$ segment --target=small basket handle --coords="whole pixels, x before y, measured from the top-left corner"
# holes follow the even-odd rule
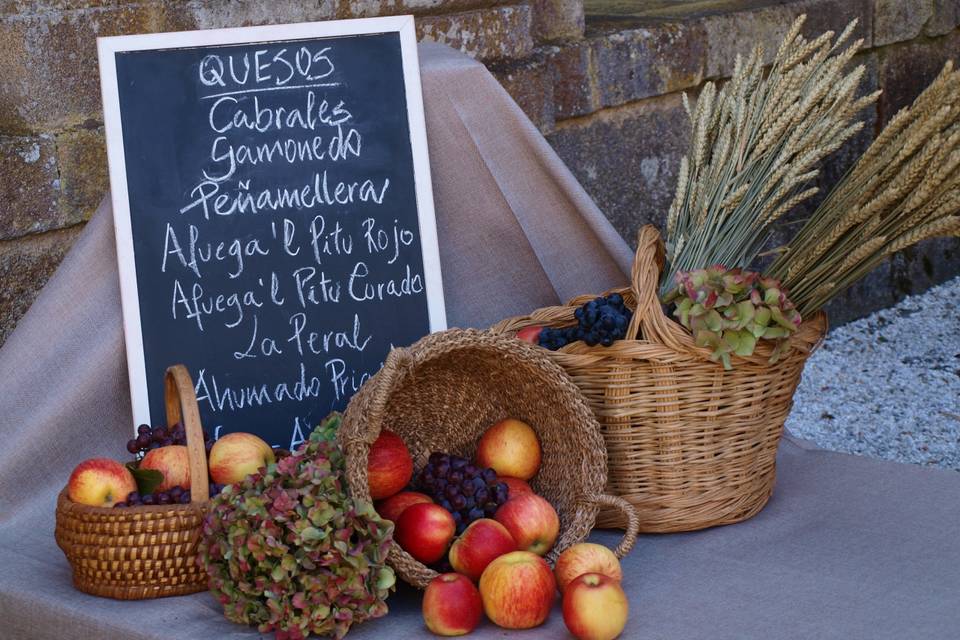
[[[639,526],[640,522],[638,512],[629,502],[622,498],[616,496],[605,494],[601,494],[593,497],[593,502],[599,505],[613,508],[621,512],[627,520],[627,525],[622,539],[620,543],[614,550],[614,554],[621,559],[627,555],[635,545],[639,531]]]
[[[186,434],[191,484],[190,491],[192,504],[203,504],[209,500],[209,483],[206,452],[198,404],[191,376],[184,365],[178,364],[167,368],[165,376],[165,402],[167,425],[171,426],[182,420]]]

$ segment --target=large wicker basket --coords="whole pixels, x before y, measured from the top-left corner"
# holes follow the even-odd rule
[[[531,487],[555,506],[560,519],[560,537],[546,559],[552,563],[562,550],[587,538],[601,505],[614,509],[627,524],[627,532],[615,552],[621,557],[634,545],[637,531],[636,513],[626,501],[603,493],[606,476],[606,454],[598,425],[577,388],[543,350],[510,337],[472,330],[450,330],[425,337],[409,348],[392,350],[380,372],[367,382],[349,403],[338,437],[346,455],[348,483],[356,498],[370,500],[366,466],[370,447],[384,427],[400,435],[412,453],[416,470],[422,467],[431,452],[440,451],[473,457],[477,441],[487,427],[510,416],[527,422],[536,429],[543,449],[543,463]],[[422,589],[438,574],[395,545],[388,560],[402,579]]]
[[[71,502],[65,488],[57,498],[55,539],[72,566],[74,587],[86,593],[124,600],[144,599],[187,594],[207,590],[206,575],[197,562],[197,550],[205,508],[209,498],[209,486],[204,441],[194,388],[186,368],[178,364],[166,370],[165,399],[168,426],[183,420],[187,436],[191,483],[191,504],[113,508],[93,507]]]
[[[695,346],[689,331],[665,316],[656,292],[665,255],[658,231],[649,225],[640,230],[631,287],[617,290],[635,311],[626,339],[605,347],[576,342],[548,355],[565,369],[583,393],[600,424],[607,448],[609,477],[606,491],[625,498],[639,510],[641,532],[687,531],[742,521],[761,511],[774,486],[776,449],[806,360],[825,335],[826,319],[822,313],[802,324],[791,340],[792,352],[774,364],[769,364],[770,345],[761,341],[752,357],[735,358],[731,372],[709,359],[709,350]],[[594,296],[581,296],[562,306],[540,309],[527,316],[504,320],[492,330],[512,334],[523,327],[537,325],[561,327],[575,325],[574,310]],[[605,509],[598,519],[598,526],[624,526],[621,514]]]

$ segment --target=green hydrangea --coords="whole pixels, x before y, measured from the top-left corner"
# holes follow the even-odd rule
[[[731,355],[748,356],[753,354],[758,340],[765,339],[775,342],[769,362],[774,363],[789,349],[789,337],[801,324],[801,317],[776,279],[762,277],[759,273],[728,268],[719,265],[689,272],[679,272],[676,276],[676,287],[665,297],[665,303],[676,303],[674,314],[683,326],[692,331],[696,345],[712,349],[711,357],[715,361],[721,361],[726,369],[731,369]]]
[[[354,500],[347,489],[344,457],[334,438],[341,417],[335,413],[315,430],[308,441],[291,455],[272,464],[261,474],[252,475],[240,484],[229,486],[213,500],[203,528],[199,559],[208,574],[210,589],[223,605],[225,617],[235,622],[257,626],[260,632],[274,632],[278,640],[299,640],[313,634],[343,637],[353,624],[387,614],[386,599],[396,583],[393,570],[385,563],[391,543],[393,524],[380,518],[369,503]]]

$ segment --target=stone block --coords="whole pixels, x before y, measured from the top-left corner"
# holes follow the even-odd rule
[[[948,59],[958,60],[960,56],[960,33],[954,32],[949,35],[939,38],[889,46],[880,51],[879,81],[884,93],[879,102],[880,126],[885,125],[902,108],[909,105],[929,84],[939,73]]]
[[[872,271],[845,291],[841,293],[825,306],[830,327],[839,326],[893,305],[904,296],[896,294],[892,284],[892,262],[888,259],[880,264]]]
[[[22,15],[48,12],[99,7],[117,4],[118,0],[0,0],[0,15],[7,14],[18,14]],[[119,0],[121,2],[128,2],[132,0]]]
[[[633,245],[640,225],[650,222],[662,225],[674,194],[679,166],[689,140],[689,123],[678,93],[600,111],[592,116],[558,124],[556,130],[547,136],[548,140],[621,235]]]
[[[702,21],[707,34],[708,48],[707,57],[708,63],[706,72],[708,77],[728,77],[733,71],[736,54],[747,56],[757,44],[764,46],[765,61],[771,61],[784,37],[797,16],[805,13],[808,17],[802,32],[808,38],[813,38],[828,30],[833,30],[838,34],[855,18],[859,20],[857,31],[854,37],[864,39],[864,49],[872,46],[873,17],[869,0],[797,0],[791,2],[759,7],[739,12],[726,12],[703,16]]]
[[[490,70],[535,125],[544,133],[553,128],[554,118],[553,84],[548,71],[545,56],[541,53],[520,61],[515,61],[490,65]]]
[[[865,39],[865,48],[871,47],[873,24],[872,0],[717,0],[711,1],[655,0],[638,4],[629,0],[593,0],[587,3],[587,32],[650,28],[662,23],[681,23],[691,28],[698,27],[703,30],[707,48],[707,76],[713,78],[730,76],[737,54],[748,55],[757,44],[763,46],[767,62],[772,59],[782,39],[797,16],[807,14],[804,34],[810,37],[831,29],[839,34],[854,17],[860,19],[856,35]]]
[[[205,29],[291,23],[332,19],[336,14],[335,3],[331,0],[323,0],[315,2],[305,2],[301,0],[272,0],[268,3],[261,0],[192,0],[182,6],[183,15],[176,20],[184,23],[184,28]]]
[[[948,34],[960,25],[960,0],[932,0],[933,6],[933,12],[931,17],[924,29],[924,34],[933,37]]]
[[[57,204],[59,185],[54,141],[49,137],[19,138],[0,138],[0,239],[13,238],[63,225]]]
[[[914,39],[922,33],[925,25],[932,19],[934,7],[934,0],[874,0],[874,46],[878,47],[890,44]]]
[[[539,43],[552,42],[562,40],[578,39],[583,35],[585,26],[583,0],[531,0],[532,18],[531,30],[534,40]]]
[[[18,321],[31,305],[40,290],[55,270],[79,233],[81,226],[66,229],[12,241],[0,243],[0,281],[3,285],[0,289],[0,346],[4,342]]]
[[[638,99],[664,94],[698,85],[702,82],[708,62],[706,31],[701,23],[665,22],[641,28],[613,32],[592,38],[593,49],[601,106],[614,106]]]
[[[0,46],[6,54],[0,59],[0,130],[11,132],[47,131],[72,127],[88,119],[100,117],[101,108],[96,48],[96,37],[109,35],[160,31],[167,24],[168,12],[174,10],[159,1],[142,4],[46,14],[5,17],[0,22]]]
[[[335,18],[357,18],[387,15],[410,14],[418,16],[442,13],[459,12],[475,9],[491,8],[498,5],[507,4],[511,0],[403,0],[399,2],[384,2],[380,0],[322,0],[320,4],[335,4]]]
[[[81,129],[57,135],[57,152],[61,191],[61,209],[69,224],[87,220],[100,203],[109,186],[109,178],[103,128]]]
[[[533,48],[533,40],[531,34],[531,12],[528,5],[514,5],[461,13],[426,16],[417,21],[418,40],[446,44],[480,60],[498,60],[523,58],[530,54]]]
[[[932,286],[943,282],[960,274],[960,238],[943,238],[929,239],[902,251],[892,257],[891,268],[892,289],[895,299],[899,300],[906,296],[923,292]]]
[[[552,91],[554,106],[554,118],[558,120],[580,116],[592,113],[599,108],[599,91],[596,80],[596,74],[593,58],[593,48],[589,42],[579,42],[547,49],[547,58],[549,73],[553,86]]]

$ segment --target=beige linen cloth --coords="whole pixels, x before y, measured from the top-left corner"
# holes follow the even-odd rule
[[[781,447],[778,485],[769,507],[747,523],[697,533],[642,537],[623,567],[632,613],[624,638],[692,639],[799,638],[960,638],[960,475],[816,451],[788,438]],[[139,602],[121,602],[87,596],[72,589],[68,564],[52,539],[55,498],[75,463],[92,456],[127,457],[123,447],[131,428],[111,212],[106,200],[0,354],[0,638],[165,639],[256,638],[257,631],[227,622],[210,594]],[[440,46],[421,46],[420,53],[447,309],[450,326],[486,326],[506,316],[626,282],[631,253],[533,126],[480,64]],[[390,615],[351,630],[351,638],[408,638],[428,635],[419,615],[419,595],[403,587],[390,600]],[[527,638],[566,637],[558,606],[544,627],[515,635]],[[498,638],[510,635],[486,622],[472,637]],[[618,534],[599,531],[594,539],[614,545]]]

